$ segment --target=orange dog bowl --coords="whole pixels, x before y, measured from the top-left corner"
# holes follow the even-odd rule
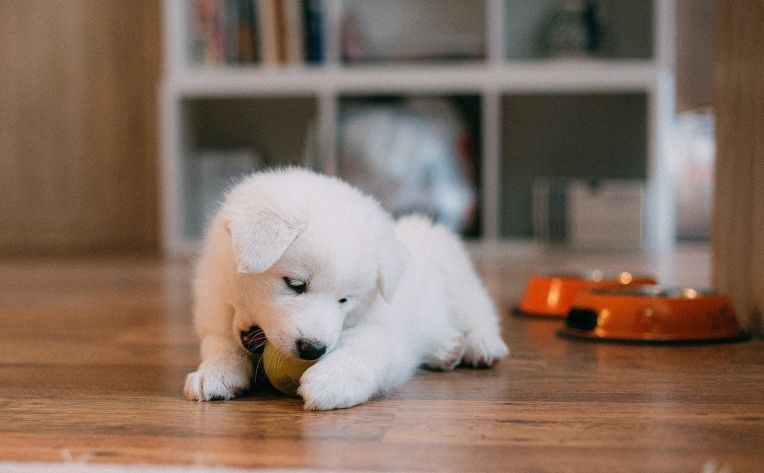
[[[638,277],[626,272],[614,274],[608,274],[598,270],[594,270],[580,274],[538,275],[531,277],[519,306],[515,310],[518,314],[526,315],[565,318],[575,297],[579,293],[590,289],[615,286],[619,287],[640,284],[655,284],[655,280],[650,277]]]
[[[666,289],[653,285],[631,287],[595,289],[578,294],[567,316],[565,327],[559,331],[560,335],[597,340],[630,341],[657,343],[731,341],[746,340],[750,335],[739,327],[732,306],[726,296],[708,291],[685,288],[674,288]]]

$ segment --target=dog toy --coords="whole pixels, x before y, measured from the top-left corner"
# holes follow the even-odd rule
[[[274,347],[267,339],[264,330],[254,324],[249,330],[240,332],[242,346],[253,355],[256,368],[255,381],[262,381],[263,374],[273,387],[285,394],[294,397],[298,396],[297,390],[300,384],[300,379],[304,371],[314,364],[318,360],[302,360],[284,354]]]
[[[298,397],[297,389],[300,385],[300,378],[305,371],[319,360],[303,360],[286,355],[275,348],[271,343],[266,341],[263,354],[263,364],[265,373],[268,380],[276,389],[289,396]]]

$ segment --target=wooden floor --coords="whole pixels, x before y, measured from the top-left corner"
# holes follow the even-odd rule
[[[511,357],[492,370],[459,369],[451,373],[419,372],[412,381],[386,397],[352,409],[330,412],[302,412],[300,402],[265,392],[231,402],[194,403],[182,399],[183,378],[198,362],[197,348],[190,325],[187,263],[165,263],[140,256],[65,260],[5,260],[0,262],[0,461],[59,462],[69,458],[97,463],[139,463],[217,465],[247,467],[429,471],[722,471],[724,464],[736,471],[763,471],[764,455],[764,343],[757,341],[731,345],[659,347],[592,344],[564,340],[553,335],[558,323],[505,316],[506,339],[513,350]],[[606,257],[529,252],[500,257],[490,250],[478,252],[481,271],[504,314],[517,298],[530,271],[592,266],[658,270],[669,282],[696,284],[708,280],[707,254],[691,251],[676,258]]]

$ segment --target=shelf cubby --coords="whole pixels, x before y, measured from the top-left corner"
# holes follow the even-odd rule
[[[204,179],[229,180],[232,184],[247,168],[241,158],[249,154],[252,158],[251,171],[269,167],[290,166],[314,166],[311,139],[317,111],[317,98],[310,96],[287,96],[283,97],[235,97],[189,98],[181,102],[182,120],[185,124],[181,168],[180,172],[186,184],[183,188],[184,215],[183,236],[189,239],[197,239],[201,234],[205,223],[219,198],[201,190],[209,188],[205,183]],[[216,176],[205,176],[203,168],[216,170]]]
[[[564,93],[547,94],[508,94],[501,98],[501,173],[502,177],[501,202],[502,213],[501,238],[532,238],[532,187],[535,180],[540,178],[597,180],[614,179],[646,180],[648,159],[647,96],[643,93]]]

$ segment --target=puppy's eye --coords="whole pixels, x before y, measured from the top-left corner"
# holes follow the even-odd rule
[[[283,280],[286,286],[297,294],[303,294],[307,289],[307,282],[297,279],[286,277],[284,277]]]
[[[343,304],[347,302],[349,298],[350,297],[344,297],[340,299],[337,301],[341,304]]]

